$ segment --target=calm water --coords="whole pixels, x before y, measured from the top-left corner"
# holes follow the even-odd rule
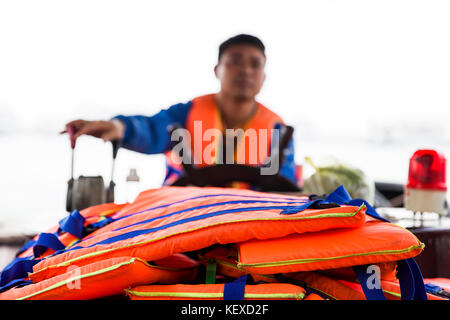
[[[50,135],[0,135],[0,234],[33,233],[42,231],[55,224],[66,215],[65,204],[67,185],[70,174],[70,165],[71,153],[66,136]],[[362,142],[314,143],[315,142],[296,141],[296,152],[297,162],[301,162],[306,155],[319,159],[331,155],[342,161],[360,168],[376,181],[406,183],[409,159],[413,152],[421,146],[400,144],[370,144]],[[159,187],[164,177],[165,169],[163,155],[145,155],[121,149],[116,160],[115,180],[116,184],[116,202],[127,202],[127,184],[125,180],[130,168],[136,168],[141,179],[139,186],[140,190]],[[79,175],[102,175],[108,184],[110,178],[112,161],[110,144],[94,138],[83,137],[78,141],[75,156],[75,178]],[[434,146],[446,155],[450,155],[450,147]],[[311,174],[311,170],[305,169],[305,175]]]
[[[0,135],[0,148],[1,152],[0,169],[0,234],[13,234],[18,232],[31,233],[50,227],[67,214],[65,208],[67,185],[70,175],[71,152],[66,136],[26,136]],[[148,156],[121,149],[118,155],[115,168],[116,196],[116,202],[127,202],[126,178],[130,167],[135,168],[141,179],[139,186],[144,189],[159,187],[164,177],[165,166],[162,155]],[[111,177],[112,155],[111,146],[100,140],[88,137],[80,139],[75,150],[75,164],[74,173],[75,177],[82,175],[103,175],[106,185]]]

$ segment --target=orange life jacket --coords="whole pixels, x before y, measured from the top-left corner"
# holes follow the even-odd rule
[[[333,269],[358,265],[373,264],[402,260],[417,256],[422,250],[424,246],[410,231],[396,225],[369,217],[364,225],[359,228],[335,229],[312,233],[294,234],[279,239],[265,240],[252,240],[238,244],[238,267],[248,272],[260,274],[273,274],[283,272],[290,272]]]
[[[219,300],[224,300],[224,284],[212,284],[194,285],[176,284],[174,285],[156,285],[140,286],[124,290],[132,300]],[[245,288],[244,300],[304,300],[306,293],[302,287],[290,284],[282,283],[269,283],[265,284],[246,285]]]
[[[218,157],[222,154],[222,135],[225,134],[225,127],[222,121],[219,109],[215,100],[215,94],[209,94],[192,99],[192,106],[187,117],[185,127],[191,135],[190,147],[195,166],[202,167],[219,163]],[[242,129],[248,134],[237,141],[235,156],[235,163],[251,165],[261,165],[270,152],[271,140],[272,136],[271,133],[277,123],[283,123],[283,120],[276,114],[260,103],[257,103],[257,109],[255,114],[247,121]],[[174,151],[169,151],[165,153],[167,164],[170,168],[171,173],[166,179],[164,184],[168,185],[175,181],[181,174],[183,170],[179,157]],[[257,140],[252,140],[252,146],[250,146],[250,138],[254,138]],[[203,135],[208,131],[211,135]],[[253,129],[256,131],[246,131],[249,129]]]
[[[179,254],[162,260],[157,264],[153,263],[151,264],[141,259],[134,257],[120,257],[102,260],[80,267],[73,266],[64,273],[23,287],[14,288],[0,294],[0,300],[70,300],[93,299],[117,295],[122,294],[124,289],[133,286],[147,284],[155,282],[162,283],[176,283],[184,281],[190,281],[194,279],[196,275],[198,263],[190,259],[183,255]],[[171,265],[176,264],[176,267]]]
[[[335,300],[366,300],[366,297],[360,284],[355,280],[352,281],[331,277],[318,272],[300,272],[288,274],[290,277],[304,282],[309,289],[313,290],[330,299]],[[398,280],[389,281],[385,280],[380,281],[381,288],[387,300],[401,300],[401,290]],[[446,299],[430,293],[426,293],[429,300],[446,300]]]

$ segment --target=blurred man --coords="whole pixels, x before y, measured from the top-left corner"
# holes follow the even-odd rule
[[[169,185],[183,175],[180,152],[184,147],[189,146],[194,165],[199,167],[224,163],[237,163],[257,166],[264,163],[270,153],[270,147],[276,130],[283,121],[279,116],[257,101],[255,97],[260,91],[265,79],[264,71],[266,60],[264,44],[257,38],[250,35],[241,34],[224,41],[219,48],[218,62],[214,69],[215,74],[220,83],[220,91],[214,94],[210,94],[195,98],[188,102],[176,104],[152,116],[137,115],[133,116],[118,115],[109,121],[95,121],[77,120],[67,123],[65,133],[70,128],[75,129],[75,139],[84,134],[101,138],[105,141],[120,140],[123,148],[147,154],[165,153],[167,162],[167,171],[164,184]],[[283,163],[274,170],[295,183],[297,179],[295,169],[293,143],[291,138]],[[168,128],[175,125],[184,130],[180,133],[169,132]],[[184,137],[180,148],[174,148],[173,143],[182,136]]]

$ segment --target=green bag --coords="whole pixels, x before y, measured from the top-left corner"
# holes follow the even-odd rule
[[[306,193],[323,195],[322,194],[330,194],[331,192],[341,185],[343,185],[349,193],[352,198],[357,199],[355,198],[363,199],[373,205],[375,197],[375,185],[362,170],[339,162],[335,159],[332,163],[322,166],[316,166],[309,157],[304,158],[316,171],[308,178],[304,180],[303,191]]]

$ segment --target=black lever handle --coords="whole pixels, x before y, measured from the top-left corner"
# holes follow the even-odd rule
[[[111,141],[112,147],[113,159],[111,171],[111,178],[109,186],[106,191],[106,201],[109,202],[114,202],[115,194],[114,190],[115,190],[114,174],[115,168],[115,160],[117,156],[118,151],[122,145],[121,141],[119,140],[113,140],[115,141]]]
[[[113,158],[114,160],[117,156],[118,151],[119,149],[122,145],[121,141],[119,140],[113,140],[115,141],[111,141],[112,145]]]

